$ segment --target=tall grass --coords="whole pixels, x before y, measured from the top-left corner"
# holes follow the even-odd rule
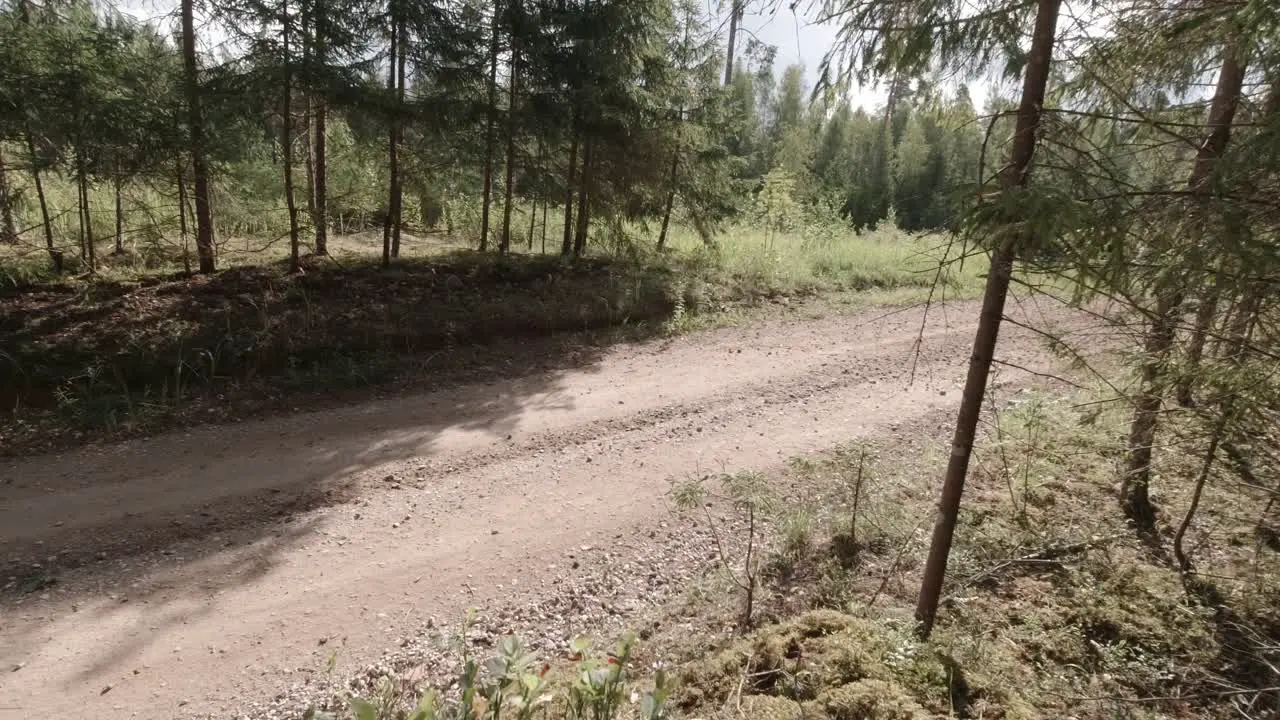
[[[710,245],[690,227],[674,223],[667,238],[667,253],[656,253],[658,225],[596,220],[587,252],[593,256],[670,266],[685,273],[715,274],[718,282],[738,286],[745,294],[767,296],[835,290],[923,290],[940,278],[953,293],[971,293],[977,288],[975,268],[946,268],[938,274],[946,237],[921,237],[902,232],[888,222],[873,231],[856,232],[841,220],[807,211],[784,231],[771,230],[749,219],[724,227]],[[99,279],[124,281],[185,271],[194,263],[194,223],[188,214],[188,236],[180,235],[177,191],[174,184],[135,182],[122,187],[124,255],[112,256],[115,230],[115,196],[108,182],[92,187],[89,202],[96,243]],[[271,191],[276,180],[241,171],[235,178],[226,177],[214,185],[215,235],[219,268],[276,264],[288,256],[287,215],[282,200]],[[0,247],[0,286],[18,287],[52,279],[34,189],[24,173],[12,173],[21,238],[17,244]],[[405,232],[400,251],[403,258],[430,258],[479,244],[480,214],[476,199],[453,198],[441,227],[430,231],[416,226],[421,220],[416,197],[406,197]],[[558,255],[563,237],[564,208],[550,207],[545,213],[528,201],[512,207],[511,242],[513,253]],[[63,251],[70,274],[82,273],[75,185],[67,178],[49,172],[44,181],[56,249]],[[375,224],[368,230],[343,234],[337,226],[331,231],[330,252],[338,262],[370,259],[381,255],[381,233]],[[491,213],[490,247],[496,247],[501,235],[501,204]],[[303,253],[311,251],[310,216],[301,211]]]

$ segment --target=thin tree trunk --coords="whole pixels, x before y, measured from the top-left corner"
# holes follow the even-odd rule
[[[1166,385],[1164,365],[1174,341],[1177,321],[1183,304],[1184,289],[1175,278],[1172,287],[1158,291],[1157,307],[1144,343],[1145,356],[1141,371],[1141,383],[1135,403],[1127,446],[1126,469],[1121,488],[1121,505],[1127,517],[1145,534],[1155,530],[1155,513],[1150,501],[1150,469]],[[1231,46],[1224,49],[1224,57],[1208,118],[1209,133],[1199,150],[1188,180],[1188,188],[1195,196],[1202,196],[1218,159],[1223,155],[1230,137],[1231,125],[1239,102],[1245,74],[1245,62]]]
[[[496,79],[499,45],[499,24],[501,0],[495,0],[492,23],[490,49],[490,67],[488,93],[485,162],[483,183],[482,222],[479,250],[482,252],[487,251],[490,220],[490,211],[494,154],[497,90]]]
[[[93,234],[91,213],[89,205],[89,192],[86,165],[82,156],[77,149],[76,158],[77,182],[80,202],[81,222],[81,255],[91,273],[96,270],[96,262],[95,239]]]
[[[17,243],[18,235],[12,207],[13,200],[8,179],[8,171],[4,160],[3,149],[0,147],[0,242],[7,243]]]
[[[190,140],[190,149],[194,180],[196,235],[197,253],[199,257],[199,268],[201,273],[212,273],[215,269],[215,259],[210,201],[210,188],[204,148],[204,131],[200,106],[200,96],[195,49],[195,35],[193,15],[193,0],[181,0],[183,54]]]
[[[1230,450],[1227,434],[1233,420],[1235,395],[1224,393],[1220,403],[1219,416],[1215,424],[1194,486],[1192,498],[1173,539],[1174,556],[1181,572],[1186,573],[1192,571],[1192,564],[1184,549],[1185,536],[1198,511],[1204,488],[1207,482],[1219,448],[1226,443],[1228,454]],[[1237,315],[1231,325],[1227,361],[1234,368],[1239,368],[1243,360],[1243,356],[1261,300],[1261,283],[1254,283],[1239,302]]]
[[[675,137],[676,145],[673,155],[669,180],[669,188],[664,210],[659,237],[656,248],[661,251],[665,248],[669,225],[676,195],[679,165],[680,161],[680,141],[683,128],[683,117],[684,109],[682,104],[678,111]],[[688,43],[688,31],[686,27],[685,42]]]
[[[115,222],[115,239],[114,254],[120,255],[124,254],[123,237],[123,210],[121,184],[121,179],[117,176],[114,180]]]
[[[732,0],[731,5],[724,82],[726,86],[732,82],[734,66],[737,29],[743,13],[745,0]]]
[[[1223,259],[1219,259],[1218,266],[1214,272],[1214,281],[1207,295],[1202,299],[1196,315],[1193,331],[1188,343],[1186,365],[1176,389],[1176,397],[1181,407],[1190,407],[1194,406],[1193,383],[1203,357],[1210,332],[1214,324],[1221,298],[1227,268]],[[1280,87],[1273,81],[1260,116],[1254,120],[1266,123],[1280,114]],[[1228,318],[1222,318],[1222,326],[1226,327],[1230,324]]]
[[[920,634],[925,638],[931,633],[936,615],[978,423],[1003,316],[1014,261],[1019,250],[1019,240],[1011,233],[994,252],[986,284],[982,308],[956,424],[949,461],[942,489],[938,516],[924,573],[916,613]],[[1011,191],[1028,185],[1037,142],[1037,132],[1050,71],[1061,0],[1038,0],[1035,24],[1025,72],[1022,95],[1009,162],[999,179],[1002,190]]]
[[[566,257],[571,254],[573,246],[573,209],[575,190],[575,178],[579,140],[578,134],[575,128],[571,142],[569,154],[566,182],[566,196],[564,210],[563,238],[561,251],[561,255]]]
[[[178,214],[181,246],[182,246],[184,270],[187,275],[191,275],[191,266],[187,240],[188,236],[187,217],[186,212],[187,198],[182,160],[180,154],[176,161],[176,176],[178,192]]]
[[[290,270],[295,273],[300,271],[300,261],[299,252],[300,234],[293,176],[293,147],[292,92],[293,73],[289,58],[290,53],[288,5],[286,1],[282,6],[282,52],[284,65],[283,69],[282,128],[282,158],[285,192],[290,232]]]
[[[534,235],[536,227],[538,207],[538,202],[535,198],[531,203],[530,208],[530,221],[527,239],[527,252],[532,253],[534,245]]]
[[[541,252],[544,256],[546,253],[547,226],[548,214],[548,199],[544,196],[542,200],[542,211],[541,234]]]
[[[670,186],[665,204],[661,227],[657,245],[657,250],[662,250],[665,248],[669,227],[670,220],[676,195],[676,185],[680,155],[678,149],[673,155],[672,163],[669,182]]]
[[[1188,341],[1186,357],[1186,365],[1178,381],[1175,395],[1180,406],[1187,408],[1194,406],[1193,388],[1195,375],[1199,369],[1210,330],[1216,317],[1220,299],[1223,267],[1219,267],[1215,273],[1214,284],[1202,299],[1197,310],[1192,334]]]
[[[399,19],[399,24],[396,31],[399,36],[399,52],[397,60],[396,102],[399,113],[398,118],[393,127],[397,148],[403,145],[405,101],[406,69],[406,61],[408,50],[407,19],[402,15]],[[391,256],[398,259],[400,255],[403,218],[403,182],[398,166],[395,183],[392,189],[391,206],[390,210],[393,220],[391,228]]]
[[[499,248],[499,255],[504,256],[509,253],[511,242],[511,221],[513,206],[514,170],[516,143],[516,107],[520,66],[520,53],[514,30],[511,34],[511,55],[509,84],[507,136],[503,221],[502,239]],[[516,13],[520,12],[519,0],[514,0],[510,9],[512,21],[516,17]]]
[[[63,269],[63,254],[55,249],[52,226],[42,178],[39,166],[39,159],[36,149],[34,138],[28,127],[24,133],[31,165],[31,170],[40,210],[46,245],[54,271],[60,274]]]
[[[322,97],[316,102],[314,114],[314,188],[313,192],[314,202],[315,250],[316,255],[327,255],[327,231],[328,227],[327,198],[327,101]]]
[[[312,121],[313,123],[313,104],[314,74],[313,69],[315,60],[312,53],[313,42],[312,27],[308,14],[304,11],[300,13],[301,19],[302,65],[304,69],[306,90],[301,127],[301,136],[305,147],[304,160],[305,178],[307,183],[305,195],[308,215],[315,227],[316,220],[315,184]]]
[[[584,143],[582,171],[579,193],[579,203],[577,217],[577,225],[573,245],[573,257],[578,260],[583,254],[587,244],[590,219],[590,199],[593,173],[592,152],[593,146],[592,137],[587,137]]]
[[[398,135],[395,128],[400,121],[398,114],[392,121],[388,137],[389,196],[388,197],[388,211],[384,219],[383,246],[383,256],[382,263],[384,267],[389,266],[392,255],[391,241],[393,221],[393,212],[399,179],[398,156]],[[397,68],[399,25],[396,19],[396,0],[391,0],[389,7],[391,32],[387,89],[391,93],[395,93],[397,86]]]

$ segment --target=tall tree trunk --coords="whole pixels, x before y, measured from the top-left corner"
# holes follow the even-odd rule
[[[665,204],[657,246],[658,250],[663,250],[666,244],[671,216],[676,195],[676,187],[680,156],[678,147],[673,156],[669,179],[669,188]]]
[[[4,149],[0,148],[0,242],[7,243],[17,243],[18,236],[13,211],[13,199],[8,178],[8,173],[3,154]]]
[[[729,27],[724,80],[724,85],[728,85],[732,82],[735,56],[735,46],[738,27],[744,11],[745,0],[731,0]]]
[[[299,254],[300,232],[293,177],[293,142],[294,138],[292,114],[292,92],[293,72],[289,58],[290,49],[288,3],[282,3],[282,53],[283,57],[282,126],[282,160],[286,203],[289,220],[290,242],[290,270],[295,273],[300,270],[300,259]]]
[[[121,178],[117,176],[114,180],[115,227],[115,237],[114,254],[120,255],[124,254],[123,237],[123,211],[121,183]]]
[[[511,34],[511,53],[509,87],[506,159],[502,237],[498,253],[503,256],[509,253],[511,242],[511,232],[510,228],[513,206],[514,170],[516,143],[516,106],[520,66],[520,53],[514,30]],[[513,0],[510,10],[513,22],[520,9],[519,0]]]
[[[1144,342],[1144,358],[1141,368],[1141,382],[1135,403],[1127,445],[1126,468],[1121,490],[1121,505],[1127,517],[1143,532],[1149,533],[1155,530],[1155,513],[1149,498],[1150,469],[1166,385],[1165,363],[1173,344],[1184,298],[1184,288],[1175,277],[1172,287],[1157,290],[1157,305]],[[1245,77],[1245,63],[1235,48],[1228,46],[1224,51],[1223,62],[1208,117],[1208,135],[1198,151],[1187,185],[1193,195],[1192,202],[1198,205],[1205,192],[1216,162],[1225,152]],[[1193,216],[1199,216],[1199,208],[1192,207]]]
[[[593,140],[589,135],[584,143],[582,171],[579,194],[579,203],[577,217],[577,225],[573,245],[573,257],[576,259],[581,257],[585,251],[588,239],[590,219],[590,199],[593,175],[593,165],[592,158]]]
[[[393,213],[399,180],[398,151],[398,134],[395,129],[400,120],[397,107],[397,116],[393,118],[388,138],[389,195],[388,200],[388,211],[384,219],[383,246],[383,256],[382,263],[384,267],[389,266],[392,255],[391,240],[394,221]],[[390,46],[387,89],[391,93],[395,93],[397,86],[397,67],[399,26],[396,14],[396,0],[391,0],[389,5],[390,27]]]
[[[304,70],[306,90],[300,134],[305,148],[304,163],[306,186],[305,196],[308,215],[314,227],[316,223],[315,184],[312,123],[313,117],[314,61],[312,50],[313,44],[313,26],[304,6],[304,11],[300,13],[301,23],[302,62]]]
[[[396,64],[397,71],[396,88],[396,103],[398,111],[398,118],[393,127],[397,147],[403,146],[406,85],[406,63],[408,51],[407,18],[401,14],[397,31],[399,52]],[[399,258],[400,254],[403,219],[403,179],[397,166],[396,179],[392,192],[390,213],[393,219],[391,230],[391,254],[393,258]]]
[[[482,253],[488,249],[488,238],[490,222],[490,212],[494,155],[497,90],[496,78],[499,47],[499,23],[502,0],[495,0],[493,13],[490,48],[490,69],[488,85],[488,102],[487,109],[485,162],[483,182],[482,221],[479,249]]]
[[[178,214],[181,247],[182,245],[184,270],[187,275],[191,275],[191,267],[187,240],[188,236],[187,217],[186,213],[187,197],[182,159],[180,153],[176,160],[176,177],[178,192]]]
[[[54,271],[60,274],[63,268],[63,253],[55,249],[52,226],[39,163],[39,158],[33,136],[28,126],[25,130],[25,138],[31,166],[31,170],[41,216],[46,245]]]
[[[183,56],[190,142],[190,152],[193,171],[195,202],[196,242],[200,273],[213,273],[215,269],[215,258],[210,201],[210,188],[204,148],[205,141],[201,110],[195,47],[195,35],[193,15],[193,0],[181,0]]]
[[[1214,425],[1193,490],[1189,505],[1174,535],[1173,544],[1174,556],[1181,572],[1186,573],[1194,569],[1184,547],[1184,540],[1197,512],[1219,448],[1226,445],[1230,454],[1229,431],[1234,420],[1235,395],[1222,393],[1218,418]],[[1238,312],[1231,324],[1226,360],[1233,368],[1238,369],[1241,364],[1260,305],[1263,283],[1253,282],[1238,303]]]
[[[675,136],[676,146],[673,152],[671,168],[669,178],[669,187],[662,220],[660,232],[656,248],[661,251],[665,248],[669,225],[676,195],[680,156],[680,141],[683,128],[683,104],[678,111],[676,132]],[[685,41],[688,42],[688,32],[686,27],[686,34]]]
[[[81,218],[81,255],[91,273],[96,270],[96,256],[95,239],[93,234],[91,213],[89,205],[89,192],[86,163],[78,148],[76,154],[76,170]]]
[[[561,255],[566,257],[571,254],[573,245],[573,207],[575,191],[575,178],[579,140],[576,126],[571,140],[566,177],[566,195],[564,209],[563,239],[561,250]]]
[[[977,428],[1003,315],[1014,262],[1019,250],[1019,239],[1011,231],[994,251],[986,283],[982,308],[952,443],[951,452],[940,498],[939,511],[925,568],[915,616],[922,636],[927,637],[933,628]],[[1014,192],[1029,185],[1032,163],[1037,145],[1037,133],[1051,65],[1061,0],[1038,0],[1035,24],[1028,56],[1010,159],[1000,177],[1001,192]],[[1011,226],[1019,221],[1013,216]]]
[[[1193,388],[1195,375],[1198,371],[1210,331],[1216,317],[1222,288],[1223,276],[1223,267],[1220,265],[1215,272],[1214,282],[1200,302],[1196,313],[1192,334],[1188,341],[1185,366],[1178,380],[1175,395],[1179,404],[1186,409],[1194,406]]]
[[[547,226],[548,214],[548,199],[544,196],[542,199],[542,211],[541,234],[541,252],[544,256],[546,253]]]
[[[1217,317],[1227,269],[1224,259],[1219,259],[1211,287],[1197,309],[1193,331],[1188,343],[1185,367],[1176,389],[1176,398],[1181,407],[1190,407],[1194,406],[1193,387],[1194,379],[1204,354],[1211,330]],[[1267,98],[1259,117],[1253,120],[1265,123],[1280,115],[1280,85],[1274,77]],[[1223,318],[1223,327],[1227,327],[1228,321]]]
[[[327,255],[328,208],[327,203],[327,100],[321,96],[315,104],[314,113],[314,198],[315,254],[320,255]]]
[[[527,252],[531,254],[534,246],[534,236],[536,227],[538,208],[538,199],[531,200],[530,211],[530,221],[527,239]]]

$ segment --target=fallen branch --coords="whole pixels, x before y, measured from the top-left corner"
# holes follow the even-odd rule
[[[948,601],[953,600],[958,591],[993,576],[1008,567],[1023,564],[1055,562],[1058,558],[1108,544],[1113,541],[1128,536],[1128,533],[1119,533],[1071,544],[1047,548],[1022,556],[1006,560],[961,581],[949,596],[944,599]]]

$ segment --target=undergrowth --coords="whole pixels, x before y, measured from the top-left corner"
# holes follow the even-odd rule
[[[751,632],[716,642],[713,653],[675,635],[659,641],[687,658],[675,674],[674,704],[685,716],[886,720],[926,718],[1273,718],[1280,709],[1280,559],[1257,532],[1266,489],[1241,487],[1224,474],[1204,508],[1196,544],[1199,574],[1184,577],[1164,554],[1139,540],[1124,521],[1114,496],[1115,461],[1123,447],[1124,407],[1084,397],[1023,392],[998,407],[991,430],[978,450],[952,555],[941,621],[928,641],[917,640],[911,611],[934,509],[930,478],[939,475],[945,458],[924,441],[889,456],[873,444],[855,444],[816,457],[798,458],[770,483],[783,498],[769,522],[769,555],[756,593],[757,615],[770,619]],[[1187,501],[1195,458],[1162,466],[1162,503],[1175,515]],[[714,628],[733,621],[738,605],[728,601],[702,604],[703,623]],[[719,591],[727,598],[743,590],[727,580]]]

